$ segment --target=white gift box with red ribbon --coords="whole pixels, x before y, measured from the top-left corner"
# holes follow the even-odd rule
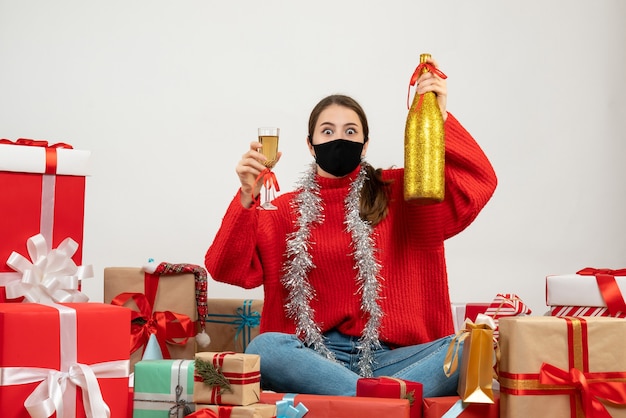
[[[623,296],[626,292],[626,269],[602,269],[587,267],[574,274],[550,275],[546,276],[546,304],[551,307],[550,312],[552,316],[603,316],[626,317],[626,304]]]

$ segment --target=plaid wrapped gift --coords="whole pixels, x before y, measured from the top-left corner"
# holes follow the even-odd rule
[[[217,404],[245,406],[259,402],[260,392],[260,356],[256,355],[230,352],[200,352],[195,354],[194,395],[194,402],[198,404]]]

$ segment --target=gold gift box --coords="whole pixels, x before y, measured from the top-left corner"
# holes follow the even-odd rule
[[[211,337],[211,342],[208,347],[202,349],[202,351],[219,352],[231,351],[234,352],[244,352],[247,345],[253,338],[259,334],[259,325],[264,301],[259,299],[208,299],[207,305],[208,311],[206,318],[206,332]]]
[[[276,413],[276,405],[257,403],[246,406],[230,406],[220,405],[196,404],[196,411],[203,409],[208,409],[214,412],[220,416],[220,412],[224,411],[229,412],[228,417],[233,418],[273,418]]]
[[[193,321],[197,321],[197,315],[195,289],[195,276],[191,273],[160,276],[152,312],[168,311],[188,316]],[[104,269],[104,303],[109,303],[121,293],[128,292],[145,294],[145,273],[143,269],[135,267],[109,267]],[[190,337],[185,345],[166,344],[171,359],[193,359],[196,351],[195,337]],[[139,349],[130,354],[131,373],[134,369],[134,364],[141,360],[143,349]],[[138,310],[132,299],[124,305],[134,310]]]
[[[200,352],[195,355],[196,361],[195,365],[196,369],[194,373],[194,394],[193,398],[195,403],[245,406],[260,402],[260,355],[225,352]],[[198,373],[198,369],[200,361],[211,363],[219,374],[228,380],[230,388],[220,387],[205,383]]]
[[[626,417],[626,408],[607,404],[591,394],[594,385],[608,384],[626,385],[626,356],[623,351],[626,344],[626,319],[598,317],[588,318],[561,318],[545,316],[501,318],[499,323],[501,358],[499,372],[501,418],[556,417],[584,417],[582,402],[583,396],[593,396],[585,398],[602,404],[612,417]],[[545,384],[540,383],[541,370],[546,373],[549,367],[559,368],[567,379],[574,377],[570,383],[551,381]],[[574,381],[576,374],[581,378],[581,372],[589,390],[581,391]]]

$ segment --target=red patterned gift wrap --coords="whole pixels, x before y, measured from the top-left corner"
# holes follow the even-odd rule
[[[423,418],[440,418],[448,413],[461,418],[499,418],[499,393],[494,391],[494,404],[478,403],[462,403],[460,396],[449,396],[424,398],[423,403]],[[457,415],[452,411],[458,411]]]
[[[2,212],[0,219],[0,302],[7,302],[3,286],[10,281],[19,280],[20,276],[5,263],[13,251],[27,255],[26,243],[29,238],[41,233],[51,248],[57,248],[64,239],[71,238],[80,246],[71,259],[79,266],[82,261],[82,252],[84,217],[85,176],[89,174],[89,165],[90,151],[75,150],[66,144],[49,144],[45,141],[36,141],[23,139],[15,141],[0,139],[0,205]]]
[[[589,317],[594,317],[596,316],[607,317],[626,318],[626,311],[622,312],[617,312],[611,313],[608,308],[604,307],[576,306],[550,306],[550,315],[560,317],[569,316],[580,317],[578,316]]]
[[[623,350],[626,345],[626,319],[602,317],[571,317],[531,316],[502,318],[500,322],[500,338],[501,358],[499,371],[500,393],[500,414],[504,418],[553,417],[581,418],[586,417],[597,418],[626,417],[626,357]]]
[[[98,303],[75,303],[48,305],[36,304],[12,304],[0,304],[0,402],[2,417],[21,418],[54,416],[60,418],[106,417],[108,409],[112,418],[127,417],[129,381],[128,360],[128,339],[130,315],[130,309]],[[85,408],[91,406],[91,413],[87,416]]]
[[[356,396],[370,397],[404,399],[408,399],[410,404],[410,418],[422,418],[422,404],[423,386],[421,383],[399,379],[391,377],[377,377],[375,378],[361,378],[357,380]]]
[[[307,418],[360,418],[368,417],[387,418],[410,418],[410,407],[408,399],[376,398],[341,396],[311,395],[307,394],[297,394],[293,399],[295,404],[302,404],[309,410],[304,416]],[[278,401],[282,401],[287,396],[291,398],[292,395],[281,393],[262,392],[260,402],[274,404]]]

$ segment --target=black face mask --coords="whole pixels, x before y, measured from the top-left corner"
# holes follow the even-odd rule
[[[360,164],[364,143],[356,142],[343,139],[339,139],[316,145],[312,145],[315,151],[317,164],[325,171],[330,174],[337,177],[342,177],[352,172]]]

